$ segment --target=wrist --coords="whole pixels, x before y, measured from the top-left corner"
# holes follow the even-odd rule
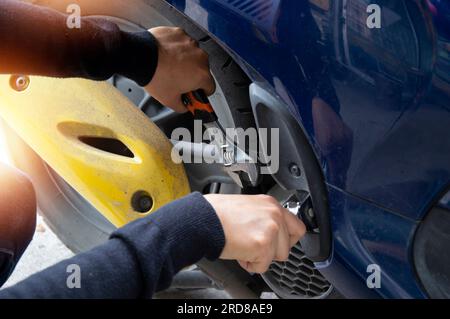
[[[121,65],[121,69],[116,71],[117,73],[134,81],[141,86],[146,86],[153,78],[157,68],[159,58],[158,47],[158,42],[151,32],[145,31],[132,33],[121,31],[122,41],[117,56],[118,61],[117,65]]]
[[[190,249],[196,251],[193,258],[198,260],[192,260],[189,262],[195,262],[204,257],[214,260],[220,257],[225,245],[225,236],[221,222],[214,208],[201,193],[195,192],[166,206],[159,212],[150,217],[164,233],[168,241],[173,244],[175,250],[179,251],[180,256]]]

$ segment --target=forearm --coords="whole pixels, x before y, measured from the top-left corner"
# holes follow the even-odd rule
[[[61,262],[38,273],[28,278],[14,286],[0,291],[0,299],[43,299],[96,298],[137,298],[140,291],[142,291],[143,283],[140,273],[136,271],[137,264],[133,256],[124,243],[119,240],[111,240],[106,243],[90,251]],[[80,271],[79,283],[81,288],[70,288],[66,282],[75,283],[78,278],[73,277],[73,282],[70,277],[72,269],[68,268],[69,265],[76,265]],[[73,275],[77,275],[74,271]]]
[[[18,1],[2,0],[0,4],[0,73],[38,75],[58,77],[81,77],[94,80],[105,80],[115,74],[119,74],[132,79],[142,86],[150,82],[155,71],[158,60],[158,52],[156,40],[149,32],[129,33],[121,31],[115,24],[104,19],[81,18],[81,27],[70,29],[67,25],[67,15],[58,12],[50,9]]]
[[[150,298],[154,292],[167,288],[170,284],[174,275],[183,268],[196,262],[204,257],[211,259],[218,258],[225,244],[225,240],[221,224],[214,210],[200,194],[196,193],[168,205],[158,211],[151,216],[132,223],[114,233],[108,242],[86,253],[81,254],[34,275],[13,287],[0,291],[0,298]],[[67,272],[67,266],[77,264],[80,270],[80,288],[68,288],[66,283],[70,273]]]

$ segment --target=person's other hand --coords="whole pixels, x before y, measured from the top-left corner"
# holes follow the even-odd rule
[[[222,259],[237,260],[242,267],[251,273],[265,273],[273,261],[287,261],[290,250],[305,234],[306,228],[302,221],[279,204],[273,197],[265,195],[210,195],[204,196],[214,208],[222,224],[225,235],[225,246],[220,258]]]
[[[149,93],[153,97],[162,104],[178,112],[186,112],[186,108],[183,104],[181,98],[183,94],[200,89],[203,89],[207,95],[212,95],[215,90],[215,82],[210,72],[208,54],[203,50],[199,48],[198,43],[186,34],[181,28],[163,27],[158,27],[149,30],[157,40],[159,51],[158,63],[156,71],[152,80],[145,88]]]

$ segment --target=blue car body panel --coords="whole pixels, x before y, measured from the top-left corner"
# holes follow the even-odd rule
[[[324,275],[340,289],[345,296],[358,298],[369,297],[363,288],[368,289],[366,281],[370,273],[367,269],[368,265],[377,264],[381,270],[381,288],[374,290],[384,298],[420,298],[425,297],[416,279],[412,259],[412,247],[413,237],[418,225],[416,221],[406,218],[370,204],[366,201],[347,194],[335,188],[330,188],[329,191],[333,232],[334,256],[339,255],[339,260],[360,276],[359,285],[359,293],[354,293],[355,285],[347,285],[347,281],[342,285],[337,284],[343,277],[349,275],[338,271],[338,260],[333,260],[328,266],[321,270]]]
[[[231,54],[253,81],[282,99],[305,130],[323,168],[330,194],[331,217],[333,233],[333,255],[328,262],[321,265],[322,271],[339,290],[355,297],[374,296],[366,284],[368,264],[378,264],[382,270],[382,287],[375,292],[382,297],[426,297],[414,273],[412,258],[413,237],[420,222],[432,206],[440,200],[450,182],[450,39],[450,1],[446,0],[246,0],[167,0],[174,6],[202,27]],[[382,8],[381,29],[367,27],[368,4],[377,4]]]

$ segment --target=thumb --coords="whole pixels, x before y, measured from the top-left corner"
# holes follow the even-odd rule
[[[296,216],[290,212],[286,209],[285,209],[283,214],[285,222],[287,226],[290,239],[290,243],[291,247],[295,245],[301,238],[305,236],[306,232],[306,227],[304,223]]]

